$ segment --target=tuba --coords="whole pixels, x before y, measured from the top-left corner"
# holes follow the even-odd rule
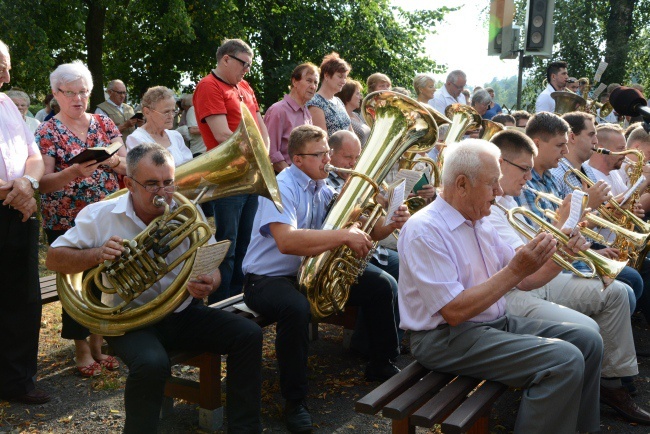
[[[372,130],[354,171],[346,182],[323,223],[323,230],[334,230],[346,228],[361,220],[363,214],[367,215],[362,229],[369,233],[382,213],[382,208],[374,200],[381,183],[394,165],[407,150],[418,152],[426,152],[435,141],[437,127],[434,119],[418,102],[401,94],[389,91],[380,91],[369,94],[364,100],[362,108],[365,117],[373,119]],[[371,254],[364,258],[359,258],[345,245],[316,256],[304,258],[299,269],[298,278],[301,291],[306,294],[309,301],[313,318],[320,319],[342,311],[348,298],[350,287],[364,271]]]
[[[238,194],[258,194],[270,198],[281,212],[282,204],[277,183],[261,135],[249,110],[241,103],[242,121],[231,137],[216,148],[178,167],[176,171],[176,184],[179,191],[174,194],[174,201],[180,206],[172,211],[161,197],[156,197],[154,204],[165,207],[164,213],[149,224],[147,228],[132,240],[125,240],[125,253],[114,261],[107,261],[83,274],[57,274],[57,289],[63,308],[78,322],[94,333],[106,336],[115,336],[156,323],[179,306],[189,296],[185,289],[195,258],[196,250],[210,238],[211,230],[196,207],[197,203]],[[138,307],[133,307],[129,304],[168,273],[182,264],[181,270],[172,284],[154,299]],[[107,306],[93,293],[93,289],[119,297],[122,301],[115,307]],[[190,247],[168,265],[166,257],[188,239]],[[110,197],[124,194],[127,190],[121,190]]]
[[[482,119],[482,130],[481,134],[479,138],[488,141],[497,133],[504,130],[506,128],[502,124],[485,119]]]
[[[438,155],[438,165],[441,172],[445,161],[443,155],[445,147],[452,143],[460,141],[467,131],[481,127],[483,119],[472,106],[456,103],[446,107],[444,115],[452,120],[448,131],[445,138],[445,144],[440,146],[440,151]]]
[[[572,92],[564,91],[556,91],[551,93],[551,97],[554,99],[556,104],[554,112],[560,116],[566,113],[577,111],[586,111],[587,103],[585,99],[578,95]]]

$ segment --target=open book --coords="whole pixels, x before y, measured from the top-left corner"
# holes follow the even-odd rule
[[[93,160],[97,162],[101,162],[106,160],[116,153],[123,144],[120,142],[116,142],[106,147],[100,147],[86,148],[80,153],[69,160],[68,159],[68,164],[78,164],[87,162]]]

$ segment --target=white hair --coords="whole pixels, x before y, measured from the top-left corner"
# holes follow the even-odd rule
[[[70,63],[59,65],[50,75],[50,84],[53,93],[57,91],[60,86],[66,84],[79,80],[82,80],[89,91],[92,91],[93,86],[93,82],[91,74],[87,67],[79,60],[77,60]]]
[[[24,92],[19,90],[10,90],[4,93],[8,96],[8,97],[13,99],[16,98],[25,100],[27,105],[30,105],[30,99],[27,93]]]
[[[0,39],[0,55],[7,57],[10,57],[8,46],[2,41]]]
[[[413,81],[413,85],[415,90],[416,95],[420,95],[420,89],[426,86],[429,81],[431,81],[435,84],[435,79],[433,75],[429,73],[422,73],[416,75]]]
[[[442,173],[442,182],[444,188],[451,187],[459,175],[465,175],[473,185],[482,169],[482,161],[481,156],[485,155],[493,157],[497,162],[501,155],[500,149],[492,143],[481,139],[468,139],[458,143],[453,143],[444,150],[444,161]]]

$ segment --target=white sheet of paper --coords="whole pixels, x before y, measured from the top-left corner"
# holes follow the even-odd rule
[[[625,205],[630,198],[633,194],[640,186],[645,180],[646,179],[642,174],[639,179],[635,182],[635,184],[628,189],[625,193],[620,203],[621,206]]]
[[[607,86],[606,85],[601,83],[596,89],[593,94],[594,99],[597,99],[600,94],[605,90],[606,90]]]
[[[224,240],[213,244],[202,246],[198,248],[192,270],[190,274],[190,280],[195,279],[200,275],[204,274],[208,275],[213,273],[219,266],[225,257],[231,243],[229,240]]]
[[[396,175],[396,179],[405,179],[405,186],[404,190],[409,193],[412,192],[413,188],[422,177],[422,172],[415,170],[404,169],[400,169]]]
[[[247,312],[252,314],[254,317],[258,317],[261,315],[260,314],[249,308],[246,304],[242,302],[243,303],[238,303],[233,305],[233,307],[241,311]]]
[[[570,229],[572,232],[581,220],[582,216],[584,212],[586,202],[583,198],[588,196],[588,194],[580,190],[574,190],[572,194],[570,213],[568,218],[562,227],[562,229]]]
[[[606,69],[608,65],[608,63],[603,61],[601,61],[598,66],[597,70],[594,77],[594,82],[600,82],[602,75]]]
[[[405,179],[401,179],[397,184],[393,184],[389,193],[389,201],[388,205],[386,218],[384,224],[385,227],[391,223],[395,213],[399,207],[403,204],[405,197]]]

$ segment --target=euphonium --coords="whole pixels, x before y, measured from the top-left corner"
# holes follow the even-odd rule
[[[482,118],[474,108],[468,105],[457,103],[446,107],[445,112],[445,116],[453,121],[445,138],[445,144],[441,145],[438,157],[438,166],[441,171],[444,163],[444,148],[452,143],[460,141],[467,131],[478,128],[482,125]]]
[[[497,133],[504,130],[506,128],[502,124],[485,119],[482,119],[482,132],[479,138],[488,141]]]
[[[561,267],[572,272],[578,276],[584,278],[591,278],[597,275],[601,280],[605,287],[622,271],[626,264],[626,261],[617,261],[609,259],[599,254],[592,250],[587,250],[577,254],[576,256],[565,253],[554,253],[552,259]],[[529,239],[533,239],[540,231],[546,231],[552,234],[558,243],[566,247],[569,241],[569,237],[560,230],[543,219],[533,212],[523,207],[517,207],[510,209],[505,208],[500,204],[495,202],[495,205],[507,214],[509,223],[519,232]],[[586,273],[575,268],[571,262],[580,261],[585,263],[589,268],[591,272]],[[540,229],[536,229],[527,223],[522,219],[516,218],[516,215],[520,215],[528,219],[538,225]]]
[[[560,116],[566,113],[577,111],[586,111],[587,101],[582,97],[572,92],[568,91],[557,91],[551,93],[551,97],[554,99],[556,104],[554,112]]]
[[[195,250],[209,239],[211,231],[205,222],[197,222],[199,215],[194,204],[238,194],[259,194],[272,199],[277,208],[282,212],[282,204],[276,179],[265,146],[254,119],[245,105],[241,104],[242,121],[231,137],[216,148],[176,168],[175,183],[180,191],[174,194],[174,200],[181,205],[177,210],[166,211],[133,240],[128,242],[128,251],[112,264],[101,265],[92,269],[82,281],[82,273],[70,275],[58,273],[57,278],[57,289],[62,305],[75,320],[97,334],[109,336],[117,335],[155,323],[174,310],[188,295],[185,288],[194,260]],[[182,269],[172,284],[160,295],[148,303],[137,308],[126,307],[129,303],[182,262]],[[119,295],[123,301],[115,308],[108,307],[92,294],[93,285],[106,293]],[[165,257],[186,239],[190,241],[190,249],[171,265],[165,265]],[[100,277],[102,273],[109,282],[109,286],[102,285]],[[121,190],[109,197],[125,194],[126,190]],[[190,202],[185,195],[194,198],[194,202]]]
[[[57,289],[63,308],[78,322],[89,329],[93,333],[106,336],[117,336],[131,330],[145,327],[154,323],[175,310],[188,296],[185,287],[193,265],[196,249],[208,241],[211,235],[211,230],[207,223],[197,219],[198,213],[194,204],[180,194],[175,192],[174,199],[180,206],[172,211],[162,197],[156,196],[154,202],[156,206],[165,206],[165,213],[150,223],[147,228],[132,240],[124,240],[126,250],[116,261],[107,261],[90,270],[82,280],[83,273],[71,274],[57,273]],[[138,297],[169,272],[181,264],[182,268],[174,282],[152,301],[136,308],[128,307],[129,303]],[[93,287],[98,288],[102,293],[118,295],[123,301],[116,306],[111,307],[104,304],[92,292]],[[166,264],[166,258],[188,238],[190,246],[186,251],[176,257],[170,264]]]
[[[408,149],[418,152],[425,152],[435,138],[437,127],[434,119],[417,101],[398,93],[387,91],[380,91],[369,94],[364,100],[361,111],[367,119],[372,118],[372,130],[354,171],[346,182],[323,223],[322,230],[333,230],[346,228],[361,220],[364,214],[368,215],[367,220],[371,223],[364,229],[368,232],[372,231],[372,225],[381,214],[381,207],[373,201],[379,185],[402,155]],[[358,258],[346,245],[316,256],[304,258],[297,275],[301,291],[305,293],[310,303],[312,316],[316,319],[324,318],[343,309],[349,295],[350,287],[363,271],[369,258]]]

